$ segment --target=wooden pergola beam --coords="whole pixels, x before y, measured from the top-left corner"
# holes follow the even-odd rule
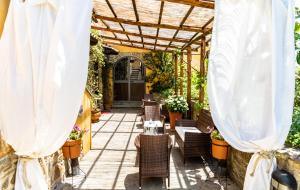
[[[202,0],[162,0],[160,1],[165,1],[174,3],[178,3],[188,5],[199,7],[211,9],[214,9],[214,2],[210,1]]]
[[[139,21],[139,17],[137,9],[136,2],[137,1],[133,0],[132,1],[133,6],[136,19],[137,23]],[[142,35],[142,33],[141,26],[138,26],[139,31],[140,35]],[[144,41],[143,37],[141,37],[141,41],[144,42]],[[144,48],[144,43],[143,46]]]
[[[185,49],[186,47],[191,45],[198,41],[199,40],[195,40],[196,36],[200,34],[199,33],[200,32],[195,33],[188,43],[183,46],[182,49]],[[207,21],[203,26],[203,29],[207,31],[210,31],[208,34],[210,33],[212,29],[207,29],[208,26],[212,21],[213,23],[214,17],[213,17]],[[205,37],[207,35],[206,33]]]
[[[150,35],[142,34],[143,35],[136,33],[130,32],[119,30],[108,28],[100,27],[96,26],[92,26],[93,29],[115,33],[124,34],[131,36],[141,37],[146,38],[157,40],[170,41],[172,40],[172,38],[160,37],[158,35],[158,37]],[[185,39],[179,38],[174,38],[173,41],[176,42],[185,43],[189,43],[190,41]],[[201,45],[201,43],[197,41],[193,44]]]
[[[200,52],[201,56],[200,57],[200,72],[201,82],[204,76],[205,78],[205,60],[206,46],[206,42],[204,37],[201,41]],[[199,90],[199,102],[202,103],[204,102],[204,94],[205,96],[204,88],[201,84]]]
[[[110,45],[115,45],[128,47],[140,49],[154,51],[159,51],[161,50],[156,50],[149,48],[136,46],[134,45],[121,44],[109,41],[103,40],[103,43]],[[171,53],[174,51],[165,51]]]
[[[104,29],[109,30],[110,30],[110,27],[105,21],[101,20],[101,21],[107,28]],[[112,34],[113,34],[116,39],[117,37],[117,36],[113,31]],[[92,28],[93,30],[93,27]]]
[[[212,32],[212,28],[208,30],[199,36],[190,41],[188,44],[184,45],[184,47],[182,47],[182,50],[184,50],[191,46],[191,45],[197,41],[198,41],[203,38],[207,35],[211,33]]]
[[[190,45],[187,49],[187,101],[189,108],[188,115],[190,118],[191,114],[191,68],[192,60],[191,49]]]
[[[174,68],[175,76],[175,94],[178,95],[178,54],[174,53],[173,56],[174,54],[174,61],[175,65],[174,63],[175,70]]]
[[[180,27],[182,27],[189,16],[193,10],[194,8],[194,6],[191,6],[185,15],[180,24]],[[178,34],[179,30],[177,29],[172,38],[172,39],[176,38],[177,34]],[[168,45],[170,46],[173,40],[171,40]],[[167,47],[166,50],[168,49]]]
[[[116,18],[118,18],[117,15],[114,10],[110,2],[108,1],[110,0],[105,0],[110,9],[114,16],[114,18],[118,19]],[[125,29],[121,23],[122,22],[118,22],[123,31],[125,31]],[[130,39],[128,35],[126,35],[128,39],[129,41]],[[97,18],[96,14],[95,17]]]
[[[181,52],[180,57],[180,95],[183,95],[183,80],[184,72],[183,74],[184,61],[184,57],[182,56],[184,56],[183,52]]]
[[[156,45],[154,43],[142,42],[131,40],[122,39],[118,38],[115,38],[107,36],[100,36],[104,39],[113,40],[118,41],[130,43],[135,43],[140,44],[144,45],[143,44],[152,46]],[[165,45],[159,44],[156,46],[161,47],[168,47],[168,46],[168,45]],[[169,46],[169,47],[173,48],[175,49],[178,47],[174,46]]]
[[[160,26],[162,17],[164,5],[164,1],[161,2],[159,17],[158,22],[158,23]],[[155,38],[155,43],[154,50],[156,47],[157,41],[159,33],[160,28],[157,28],[157,30]]]
[[[160,28],[178,30],[194,32],[198,32],[202,33],[207,32],[201,28],[203,27],[198,28],[200,27],[184,26],[180,26],[182,27],[172,25],[164,24],[159,24],[144,22],[135,21],[121,18],[111,17],[104,16],[100,15],[96,15],[94,16],[98,19],[124,24],[139,26],[148,27]]]

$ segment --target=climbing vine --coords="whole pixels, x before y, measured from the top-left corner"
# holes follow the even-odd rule
[[[105,60],[105,57],[102,45],[102,41],[97,30],[91,30],[91,36],[99,41],[96,45],[90,47],[90,53],[88,71],[88,76],[86,88],[91,93],[92,97],[92,105],[94,109],[98,107],[99,101],[101,101],[102,97],[102,67],[103,67],[105,63],[104,58]]]

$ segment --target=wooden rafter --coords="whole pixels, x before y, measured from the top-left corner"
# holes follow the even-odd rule
[[[106,2],[114,16],[114,18],[118,19],[116,18],[118,18],[117,15],[114,10],[110,2],[108,1],[110,0],[106,0]],[[122,24],[121,22],[118,22],[123,31],[125,31],[125,29]],[[126,35],[128,39],[129,41],[130,39],[128,35]],[[97,18],[97,14],[95,17]]]
[[[199,36],[199,32],[197,32],[191,39],[189,43],[186,44],[181,48],[184,49],[189,45],[196,44],[194,43],[198,41],[199,40],[194,41],[194,39],[195,39],[198,34]],[[207,21],[203,26],[203,29],[207,31],[211,31],[212,30],[207,28],[210,23],[213,22],[214,18],[213,16],[212,18]]]
[[[95,17],[99,19],[113,22],[117,22],[123,24],[127,24],[131,25],[148,27],[161,28],[167,29],[180,30],[194,32],[198,32],[203,33],[207,31],[202,30],[202,27],[183,26],[180,26],[182,27],[166,24],[157,24],[145,22],[139,22],[131,20],[119,18],[103,16],[101,15],[95,15]]]
[[[130,47],[134,48],[147,50],[154,51],[154,49],[143,47],[141,47],[133,45],[121,44],[109,41],[104,40],[103,43],[112,45],[116,45],[121,46]],[[171,51],[165,51],[168,52],[173,52]]]
[[[211,9],[214,9],[214,2],[210,1],[202,0],[162,0],[160,1],[165,1],[174,3],[178,3],[188,5],[199,7]]]
[[[180,27],[182,27],[189,16],[190,15],[194,8],[194,6],[191,6],[188,11],[185,15],[180,24]],[[177,34],[178,34],[179,30],[177,29],[172,38],[172,39],[176,38]],[[170,46],[173,40],[171,40],[168,45]],[[166,50],[168,49],[167,47]]]
[[[199,36],[195,38],[188,43],[182,47],[182,50],[186,49],[187,47],[191,46],[191,44],[195,43],[195,42],[200,40],[201,39],[202,39],[207,35],[212,32],[212,28],[208,30]]]
[[[137,22],[139,22],[139,17],[137,9],[136,2],[137,1],[133,0],[132,1],[133,6],[136,19]],[[142,35],[142,33],[141,26],[138,26],[139,31],[140,35]],[[141,41],[144,42],[144,41],[143,37],[141,37]],[[144,43],[143,46],[144,48]]]
[[[142,42],[132,40],[128,40],[117,38],[115,38],[107,36],[100,36],[104,39],[113,40],[124,42],[132,43],[143,44],[152,46],[156,45],[154,43]],[[168,45],[165,45],[159,44],[156,46],[161,47],[168,47],[168,46]],[[173,48],[175,49],[178,47],[174,46],[169,46],[169,47]]]
[[[110,30],[110,27],[105,21],[101,20],[101,21],[107,28],[104,29]],[[117,37],[117,36],[113,31],[112,34],[113,34],[116,39]],[[122,43],[121,41],[120,43]]]
[[[158,22],[158,23],[160,26],[162,17],[164,5],[164,1],[161,2],[159,17]],[[156,49],[156,46],[159,33],[160,28],[157,28],[156,36],[154,49]]]
[[[188,43],[191,41],[187,39],[177,38],[171,39],[173,38],[169,38],[157,36],[157,37],[153,35],[148,35],[144,34],[142,35],[137,33],[129,32],[125,31],[125,33],[123,30],[119,30],[108,28],[100,27],[96,26],[92,26],[93,29],[97,29],[97,30],[110,32],[114,33],[125,34],[131,36],[141,37],[150,39],[168,41],[174,40],[172,41],[177,42],[184,43]],[[195,42],[194,44],[200,45],[200,42]],[[115,37],[117,38],[116,35]]]

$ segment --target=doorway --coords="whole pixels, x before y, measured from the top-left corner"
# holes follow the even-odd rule
[[[141,101],[144,95],[145,91],[145,68],[140,59],[132,56],[121,57],[115,64],[114,71],[114,100],[117,101]]]

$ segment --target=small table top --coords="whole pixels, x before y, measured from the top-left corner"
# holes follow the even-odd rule
[[[153,135],[155,135],[160,133],[164,133],[163,124],[161,121],[145,121],[144,124],[144,134]]]
[[[154,121],[145,121],[144,123],[144,127],[163,127],[163,125],[161,121],[156,120]]]

